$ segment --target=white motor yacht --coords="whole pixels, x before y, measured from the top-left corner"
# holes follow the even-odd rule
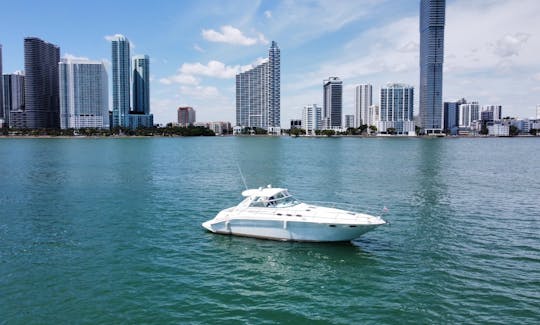
[[[291,196],[285,188],[274,188],[269,185],[265,188],[249,189],[242,192],[245,199],[236,206],[222,210],[212,219],[203,223],[202,226],[211,232],[215,233],[287,241],[302,241],[321,242],[350,241],[375,228],[386,223],[381,217],[329,207],[324,207],[300,202]]]

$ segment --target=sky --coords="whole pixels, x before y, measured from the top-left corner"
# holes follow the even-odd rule
[[[281,125],[287,127],[290,119],[301,118],[303,106],[310,104],[322,105],[322,81],[331,76],[340,77],[344,83],[343,106],[344,114],[354,114],[354,87],[361,83],[370,83],[374,86],[373,103],[379,103],[379,88],[390,82],[406,83],[415,87],[415,116],[418,112],[419,54],[419,0],[258,1],[254,0],[222,1],[203,0],[195,1],[162,0],[154,2],[96,0],[86,4],[76,1],[40,1],[18,0],[3,3],[0,18],[0,42],[3,46],[3,71],[9,73],[24,69],[23,38],[33,35],[60,46],[62,56],[80,57],[106,61],[110,77],[111,46],[109,39],[114,34],[124,34],[132,44],[132,55],[147,54],[151,59],[151,109],[156,123],[176,122],[176,109],[180,106],[193,106],[197,113],[197,121],[235,121],[235,75],[266,58],[271,40],[276,41],[281,50]],[[446,13],[443,101],[453,101],[462,98],[485,105],[503,105],[503,116],[533,117],[540,102],[540,0],[447,0]]]

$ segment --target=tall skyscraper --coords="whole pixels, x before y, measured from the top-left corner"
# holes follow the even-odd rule
[[[18,73],[13,74],[7,74],[3,75],[3,96],[4,118],[4,123],[11,128],[26,128],[26,116],[24,112],[25,107],[24,88],[24,75]]]
[[[142,56],[135,56],[133,59],[133,104],[133,108],[132,112],[136,114],[150,114],[150,72],[149,68],[150,62],[149,56],[146,55]]]
[[[268,110],[268,132],[274,134],[280,134],[280,50],[276,42],[272,41],[269,51],[269,62],[268,66],[269,72],[269,95],[268,99],[269,103]]]
[[[415,131],[415,126],[413,117],[414,99],[414,88],[408,85],[396,83],[392,83],[381,89],[380,98],[380,120],[377,127],[379,132],[383,133],[392,131],[397,134],[406,135],[413,135]]]
[[[337,77],[328,77],[330,78],[323,81],[323,87],[324,91],[323,96],[323,120],[324,128],[329,129],[336,127],[341,129],[342,123],[342,93],[343,85],[341,80]]]
[[[84,60],[63,59],[59,64],[60,88],[60,125],[62,129],[71,128],[109,128],[108,98],[108,78],[105,66],[103,62]]]
[[[276,42],[273,41],[269,51],[269,58],[263,61],[260,65],[256,66],[249,70],[236,75],[236,125],[243,127],[254,127],[266,129],[269,133],[280,134],[280,51]]]
[[[24,41],[25,71],[25,100],[26,126],[31,129],[44,128],[60,128],[59,109],[59,81],[58,64],[60,61],[60,51],[59,47],[55,45],[34,37],[26,37]]]
[[[178,119],[178,124],[183,127],[186,127],[195,123],[196,119],[196,111],[191,107],[180,107],[177,109]]]
[[[3,121],[6,126],[10,125],[6,122],[9,118],[9,112],[5,113],[7,112],[4,110],[3,100],[4,102],[3,95],[3,68],[2,63],[3,65],[2,56],[2,46],[0,43],[0,119],[3,120]],[[1,122],[0,120],[0,127],[2,127]]]
[[[307,135],[315,135],[315,131],[321,129],[322,117],[322,109],[315,104],[311,105],[308,105],[303,108],[302,121],[302,126],[305,130]]]
[[[443,127],[442,104],[444,41],[445,13],[445,0],[421,0],[420,7],[420,109],[419,113],[421,126],[425,134],[440,133]]]
[[[116,35],[111,43],[112,47],[112,93],[113,127],[121,126],[122,127],[129,127],[130,98],[130,60],[130,44],[128,39],[121,35]]]
[[[372,104],[372,84],[360,84],[355,89],[355,99],[356,127],[358,127],[365,124],[368,125],[368,118],[369,108]]]
[[[133,57],[133,84],[132,91],[133,99],[132,104],[133,106],[129,116],[128,126],[133,129],[140,127],[153,127],[153,116],[150,112],[150,60],[147,54]]]

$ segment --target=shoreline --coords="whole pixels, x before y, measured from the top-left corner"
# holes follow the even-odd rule
[[[330,136],[322,135],[307,136],[303,135],[298,136],[282,135],[226,135],[204,136],[199,135],[195,136],[169,135],[171,136],[155,135],[146,136],[142,135],[114,135],[106,136],[102,135],[92,136],[78,135],[70,136],[62,135],[58,136],[48,135],[0,135],[0,139],[107,139],[146,138],[181,138],[204,137],[212,138],[213,137],[218,137],[267,138],[348,138],[382,139],[440,139],[481,138],[535,138],[540,136],[528,135],[506,136],[486,136],[488,135],[478,136],[467,135],[459,136],[413,136],[385,135],[381,136],[361,135],[334,135]]]

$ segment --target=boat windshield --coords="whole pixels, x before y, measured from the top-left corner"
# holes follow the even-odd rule
[[[281,192],[274,196],[268,197],[254,197],[249,206],[252,207],[264,207],[277,208],[290,207],[301,203],[293,197],[287,193]]]

